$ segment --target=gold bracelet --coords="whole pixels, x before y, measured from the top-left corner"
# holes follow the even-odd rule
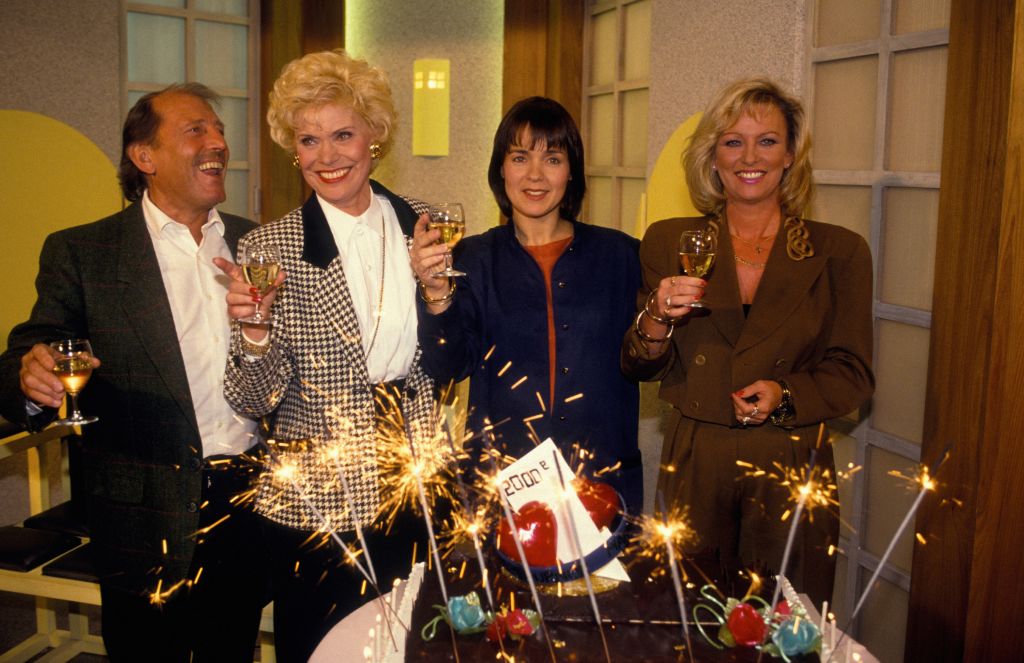
[[[430,298],[427,293],[425,284],[421,281],[419,283],[420,297],[426,304],[439,304],[449,302],[453,297],[456,287],[456,280],[449,278],[450,289],[446,295],[436,299]]]
[[[662,318],[651,312],[650,307],[652,297],[656,297],[656,291],[652,291],[649,295],[645,303],[643,312],[647,314],[649,318],[661,324],[667,325],[670,327],[674,326],[675,320],[668,318]]]
[[[241,337],[241,347],[243,352],[248,355],[258,357],[266,355],[269,351],[271,346],[270,342],[263,344],[257,344],[250,341],[243,335]]]
[[[645,310],[641,310],[636,319],[633,327],[638,335],[643,341],[648,343],[653,342],[659,343],[667,341],[671,338],[674,330],[674,326],[670,325],[666,336],[662,338],[653,337],[645,333],[640,326],[640,319],[646,312]]]

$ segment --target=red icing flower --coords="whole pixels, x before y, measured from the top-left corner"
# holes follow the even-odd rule
[[[527,616],[521,609],[517,609],[508,613],[505,617],[505,622],[508,630],[511,634],[520,636],[531,635],[534,629]]]
[[[776,622],[782,622],[792,615],[792,611],[790,606],[787,601],[783,599],[777,604],[774,617]]]
[[[486,639],[491,642],[497,642],[504,639],[507,629],[506,620],[504,614],[497,614],[486,630]]]
[[[739,645],[751,647],[760,644],[765,638],[767,631],[767,626],[762,617],[752,605],[745,603],[739,603],[730,613],[727,622],[728,628],[735,642]]]

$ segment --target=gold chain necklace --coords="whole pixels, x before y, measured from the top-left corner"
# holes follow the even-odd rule
[[[754,249],[756,255],[760,255],[764,249],[760,244],[761,241],[770,239],[774,239],[778,231],[770,236],[763,236],[752,242],[743,238],[736,234],[730,233],[732,237],[749,246]]]
[[[380,323],[383,313],[384,289],[385,284],[386,262],[386,223],[383,210],[381,208],[381,271],[379,295],[378,306],[373,333],[370,344],[366,352],[366,358],[368,360],[378,334]]]
[[[766,267],[767,263],[758,263],[747,260],[739,256],[734,254],[734,260],[738,263],[749,266],[756,269],[762,269]]]

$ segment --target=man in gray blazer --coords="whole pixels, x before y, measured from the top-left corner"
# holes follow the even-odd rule
[[[233,415],[222,394],[222,378],[231,330],[225,303],[227,280],[213,264],[213,257],[233,258],[239,237],[255,224],[215,209],[225,198],[224,182],[229,154],[221,122],[211,106],[217,97],[206,87],[195,83],[173,86],[139,99],[125,120],[119,178],[128,207],[111,217],[49,235],[44,245],[36,285],[38,297],[29,320],[12,329],[7,350],[0,358],[0,410],[5,417],[37,429],[51,422],[65,394],[54,374],[49,342],[65,338],[89,338],[95,355],[93,377],[80,396],[81,408],[100,421],[82,427],[82,455],[87,509],[95,561],[101,579],[103,636],[111,661],[251,661],[265,594],[259,528],[249,509],[231,498],[250,489],[257,471],[248,452],[255,442],[255,423]]]

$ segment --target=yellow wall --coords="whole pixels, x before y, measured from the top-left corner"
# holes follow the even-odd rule
[[[4,303],[0,310],[0,350],[6,348],[8,332],[16,324],[27,319],[35,299],[34,281],[38,270],[38,257],[44,238],[53,231],[101,218],[120,209],[121,199],[114,166],[95,144],[76,130],[57,120],[32,112],[0,110],[0,186],[0,235],[4,240],[5,259],[0,262],[0,281],[4,287]]]

